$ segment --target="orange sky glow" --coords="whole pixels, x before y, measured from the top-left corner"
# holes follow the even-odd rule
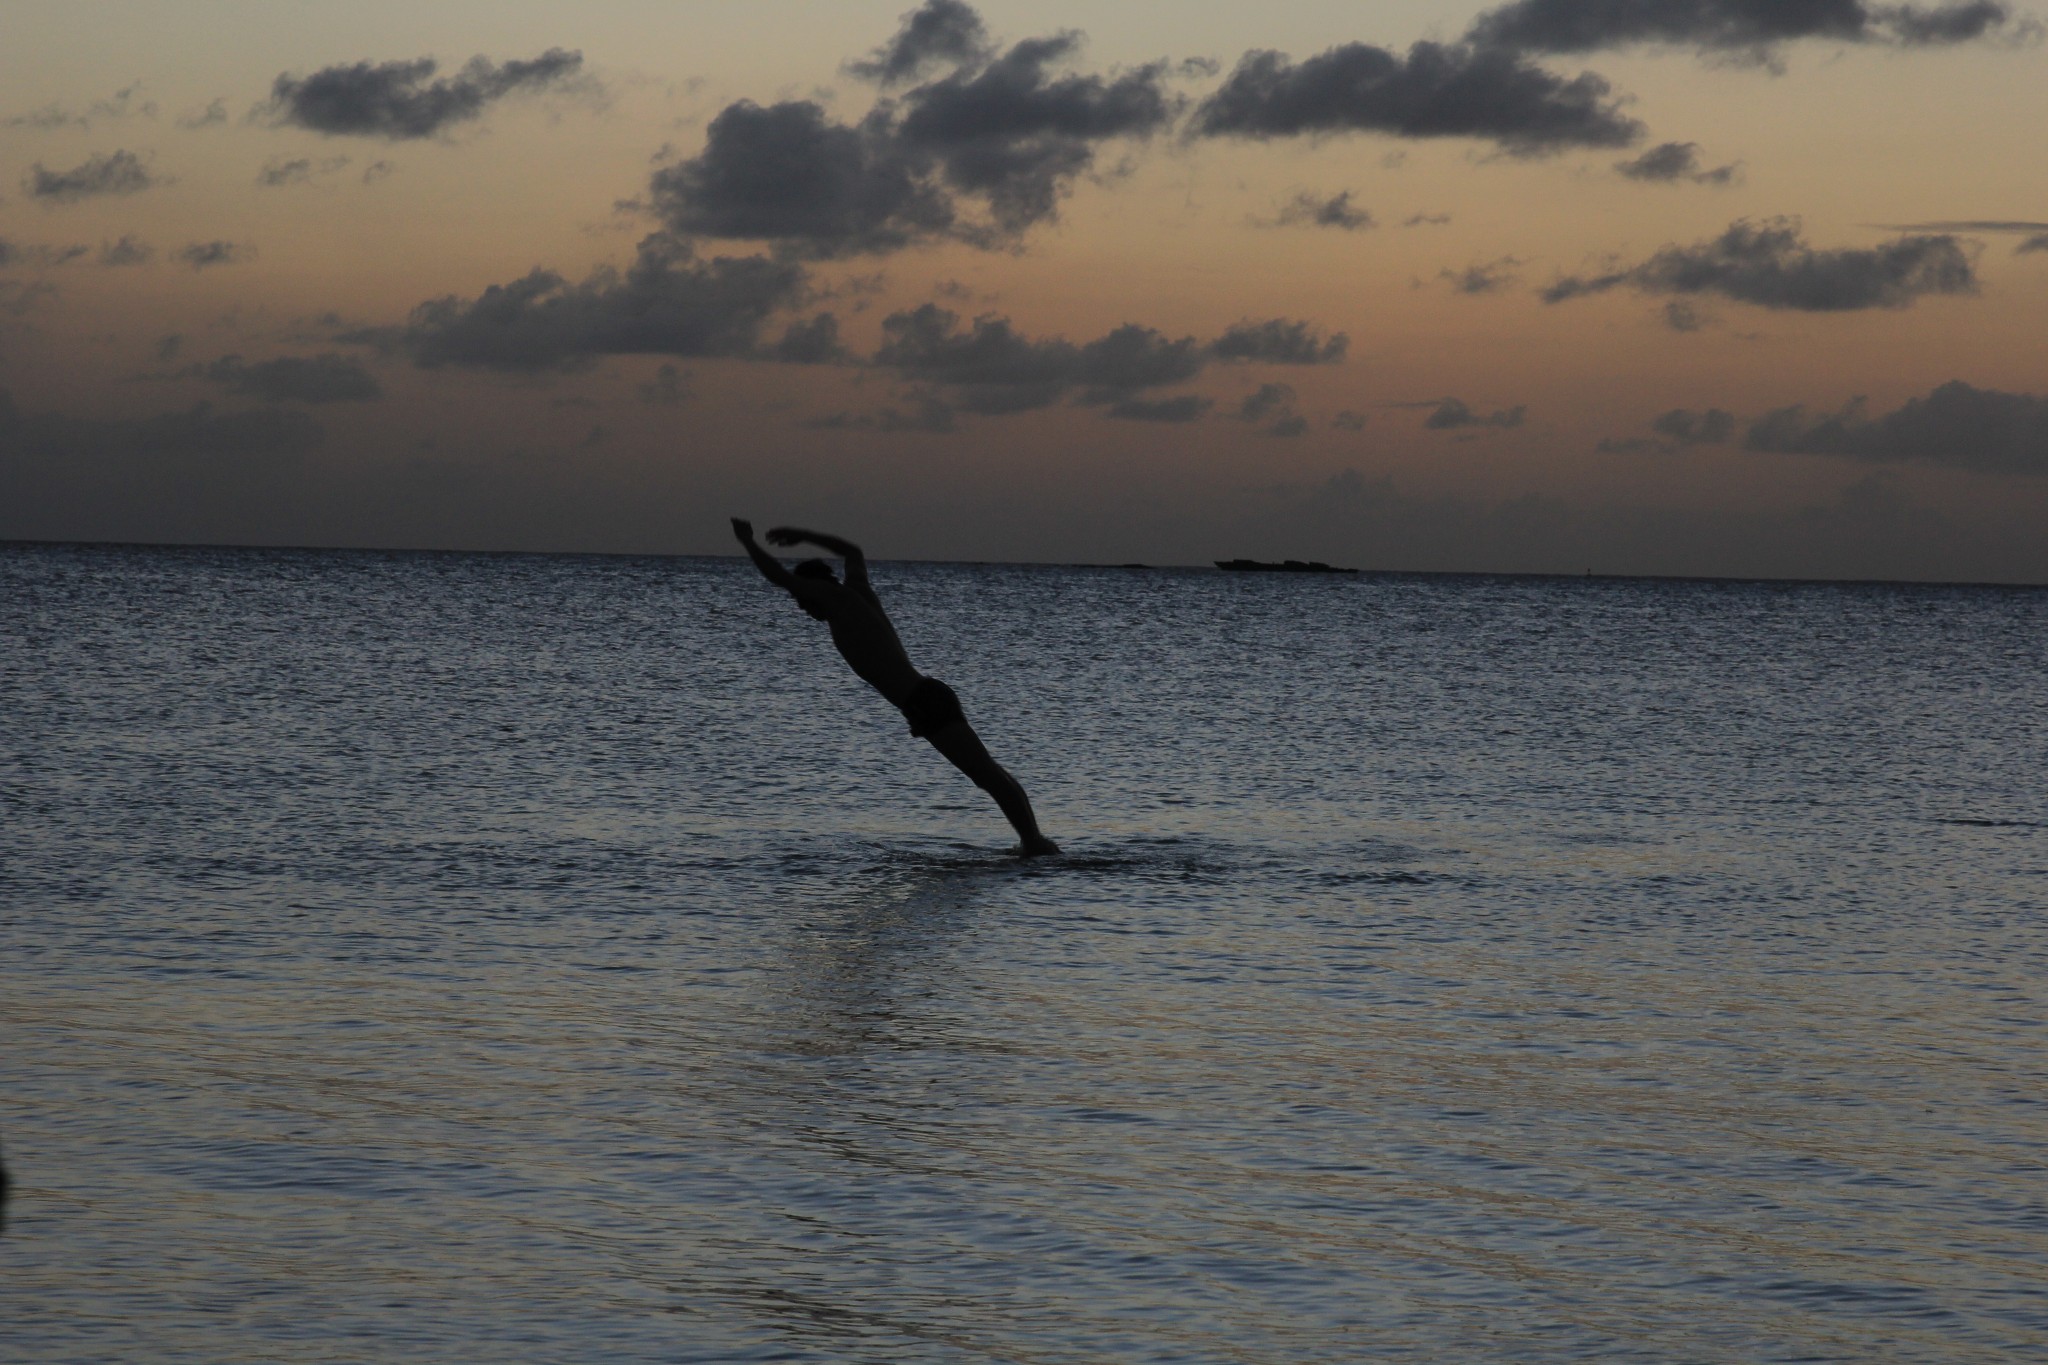
[[[1315,556],[1373,568],[2048,581],[2048,193],[2039,172],[2048,122],[2042,22],[2018,4],[1816,4],[1810,32],[1761,0],[1243,5],[799,2],[367,3],[349,7],[17,1],[0,75],[0,538],[723,554],[728,514],[841,528],[879,557],[1185,563],[1243,554]]]

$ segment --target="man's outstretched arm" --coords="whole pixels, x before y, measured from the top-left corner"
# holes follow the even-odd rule
[[[768,531],[766,537],[770,543],[779,546],[789,546],[808,542],[842,558],[846,566],[847,581],[850,585],[859,586],[867,583],[867,574],[863,550],[855,544],[842,538],[825,533],[781,525]]]
[[[745,519],[731,518],[731,525],[737,538],[763,576],[777,586],[794,593],[798,590],[798,580],[774,557],[761,548],[755,540],[752,524]]]

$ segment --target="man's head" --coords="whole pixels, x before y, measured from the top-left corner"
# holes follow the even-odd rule
[[[823,559],[813,558],[801,562],[794,566],[792,572],[797,576],[837,583],[837,576],[829,563]]]
[[[793,567],[792,572],[798,578],[815,582],[837,585],[839,581],[831,566],[825,560],[813,558],[799,563]],[[829,619],[828,613],[816,602],[814,593],[796,592],[795,596],[799,606],[815,620],[824,621]]]

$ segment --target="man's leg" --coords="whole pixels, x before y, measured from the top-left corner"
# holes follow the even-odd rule
[[[1028,855],[1059,852],[1057,846],[1040,832],[1028,797],[1019,783],[993,759],[967,720],[952,721],[929,733],[925,738],[947,759],[993,798],[1021,836],[1023,852]]]

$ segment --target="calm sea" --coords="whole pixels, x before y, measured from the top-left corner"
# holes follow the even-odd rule
[[[918,663],[952,683],[1067,855],[1024,864],[996,810],[841,666],[824,633],[738,560],[0,547],[0,1140],[18,1183],[0,1253],[0,1354],[10,1362],[1217,1361],[2011,1361],[2048,1352],[2048,591],[881,564],[875,579]]]

